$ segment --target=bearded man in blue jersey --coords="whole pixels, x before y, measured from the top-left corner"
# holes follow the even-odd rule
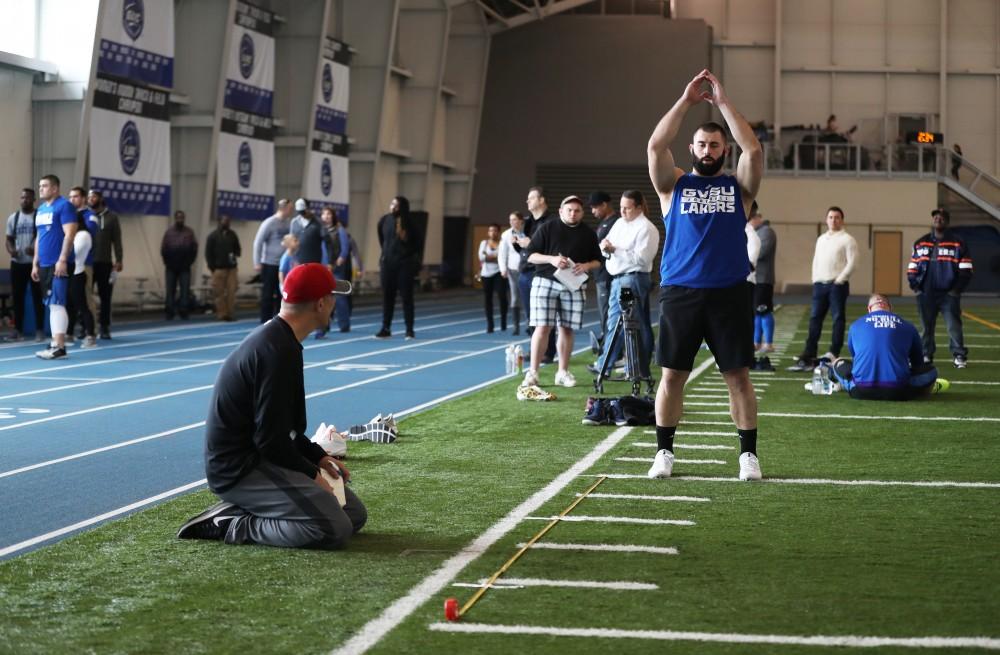
[[[680,98],[658,123],[647,145],[649,174],[664,209],[665,238],[661,262],[660,323],[657,352],[662,371],[655,404],[658,449],[648,475],[651,479],[670,477],[674,463],[673,444],[675,431],[682,415],[684,388],[703,340],[707,343],[728,387],[731,413],[740,439],[739,479],[758,480],[762,477],[756,452],[757,430],[757,402],[748,371],[754,358],[752,302],[744,284],[751,270],[747,249],[746,222],[763,175],[763,151],[749,124],[732,105],[718,79],[706,68],[689,82]],[[723,125],[707,122],[697,129],[688,148],[693,160],[690,174],[677,167],[670,147],[676,138],[687,111],[704,101],[718,108],[741,151],[735,176],[722,173],[723,162],[731,149]]]

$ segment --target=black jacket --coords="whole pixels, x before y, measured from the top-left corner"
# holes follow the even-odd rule
[[[396,229],[397,217],[392,214],[386,214],[380,220],[378,226],[378,237],[382,251],[380,262],[383,265],[416,264],[420,262],[422,255],[422,236],[408,214],[401,214],[398,218],[400,230],[405,236],[405,240],[399,237]]]
[[[207,265],[211,271],[219,269],[229,269],[236,268],[238,260],[241,254],[241,248],[239,240],[235,232],[230,229],[224,229],[219,227],[209,235],[206,244],[205,253]]]

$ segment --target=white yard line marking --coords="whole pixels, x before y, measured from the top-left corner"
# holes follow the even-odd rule
[[[206,479],[201,479],[164,492],[74,524],[0,549],[0,558],[11,554],[49,540],[118,516],[206,484]]]
[[[675,459],[675,463],[684,464],[702,464],[706,465],[711,464],[726,464],[727,462],[723,460],[707,459],[678,459]],[[635,457],[616,457],[614,461],[631,462],[637,462],[650,463],[653,459],[646,457],[647,458]]]
[[[592,551],[607,552],[633,552],[666,555],[678,555],[678,549],[673,547],[646,546],[636,545],[598,544],[589,544],[546,542],[536,542],[530,549],[554,550]],[[527,543],[518,543],[516,547],[523,548]]]
[[[427,626],[433,631],[472,634],[506,634],[619,639],[638,639],[668,641],[686,641],[728,643],[870,648],[893,647],[932,648],[971,648],[993,650],[1000,650],[1000,639],[985,637],[904,637],[812,635],[766,635],[650,630],[628,630],[605,628],[566,628],[541,626],[486,624],[459,622],[437,622]]]
[[[650,583],[623,581],[610,581],[606,582],[585,580],[571,580],[532,578],[505,578],[494,586],[498,588],[509,587],[556,587],[635,591],[660,589],[658,585]],[[486,586],[487,578],[483,578],[473,586],[480,587]],[[467,586],[465,583],[460,586]]]
[[[726,402],[704,402],[702,401],[688,402],[685,398],[684,403],[685,406],[697,406],[720,407],[728,407],[730,403]]]
[[[765,477],[762,481],[754,482],[749,484],[771,483],[782,484],[851,486],[892,486],[938,488],[965,488],[1000,489],[1000,483],[992,482],[932,481],[872,480],[848,480],[826,479],[792,478],[773,478]],[[713,482],[739,482],[744,484],[748,483],[737,478],[697,476],[673,476],[669,479],[676,480]],[[627,474],[599,473],[592,476],[596,477],[605,476],[611,479],[648,479],[647,475],[637,474]]]
[[[698,399],[711,399],[728,400],[729,397],[728,394],[723,395],[717,394],[685,394],[684,399],[692,399],[690,398]]]
[[[680,426],[697,425],[721,425],[733,427],[735,425],[730,421],[710,421],[692,420],[688,420],[682,417]],[[655,434],[655,430],[648,432],[651,434]]]
[[[676,432],[674,436],[722,436],[735,437],[737,435],[729,431],[702,431],[696,430],[692,431],[682,430]],[[655,434],[655,430],[653,431],[643,431],[647,434]]]
[[[613,432],[586,455],[544,487],[512,510],[456,554],[445,561],[432,573],[416,585],[404,596],[396,600],[362,628],[357,634],[331,653],[335,655],[356,655],[363,653],[404,620],[416,609],[440,591],[468,565],[479,557],[527,517],[558,494],[629,434],[631,427],[622,427]]]
[[[555,515],[553,516],[527,516],[524,520],[538,520],[551,521],[556,519],[567,522],[587,522],[610,523],[621,523],[651,525],[666,525],[689,526],[695,525],[694,521],[686,520],[664,519],[650,519],[633,517],[605,516],[572,515],[562,516]]]
[[[820,418],[854,420],[901,420],[959,422],[963,421],[980,422],[1000,422],[1000,418],[994,417],[957,417],[931,416],[927,417],[915,416],[900,416],[878,415],[870,416],[862,415],[799,413],[759,412],[758,416],[786,418]],[[728,412],[712,411],[693,411],[687,413],[703,415],[728,415]]]
[[[1000,382],[988,381],[951,381],[951,384],[968,385],[1000,385]]]
[[[735,446],[700,444],[686,444],[674,443],[674,449],[685,449],[708,450],[735,450]],[[656,443],[652,443],[653,448],[658,445]]]
[[[646,500],[666,502],[710,502],[710,498],[702,497],[675,495],[671,496],[655,495],[631,494],[609,493],[591,493],[586,498],[611,499],[636,500]],[[577,497],[583,495],[578,493]]]
[[[968,362],[972,364],[1000,364],[1000,360],[987,360],[973,359],[969,359]]]

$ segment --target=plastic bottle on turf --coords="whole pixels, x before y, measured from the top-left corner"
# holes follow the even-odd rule
[[[825,393],[824,386],[822,366],[816,366],[813,371],[811,386],[812,393],[815,395],[822,395]]]
[[[508,345],[505,350],[505,375],[512,375],[515,371],[515,362],[514,345]]]
[[[514,352],[516,363],[516,372],[519,374],[523,373],[524,353],[521,345],[517,345],[514,350]]]

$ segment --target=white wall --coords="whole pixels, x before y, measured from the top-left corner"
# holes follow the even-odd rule
[[[18,207],[21,187],[35,187],[31,176],[32,170],[31,107],[32,75],[25,71],[0,67],[0,115],[3,119],[0,123],[0,223],[6,229],[6,217]],[[9,257],[5,248],[0,248],[0,267],[9,267]]]

